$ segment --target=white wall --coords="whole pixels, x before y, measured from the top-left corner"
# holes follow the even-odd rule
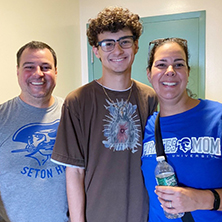
[[[16,70],[16,59],[15,54],[20,47],[31,40],[39,40],[47,43],[54,48],[58,56],[58,82],[54,94],[64,97],[71,91],[88,81],[86,24],[89,18],[95,17],[100,10],[109,5],[120,5],[127,8],[143,17],[195,11],[206,10],[206,98],[216,100],[222,102],[222,82],[220,66],[222,59],[222,31],[220,27],[222,23],[222,2],[217,0],[170,0],[166,1],[158,0],[153,1],[149,0],[102,0],[40,0],[36,1],[24,0],[12,0],[8,1],[4,0],[0,0],[0,17],[1,31],[0,40],[1,44],[0,57],[0,103],[1,103],[19,94],[20,90],[17,83]]]
[[[58,81],[54,93],[59,96],[64,97],[72,90],[81,85],[80,39],[79,16],[79,0],[39,0],[35,1],[29,0],[8,0],[10,1],[0,0],[0,34],[1,49],[0,52],[0,103],[1,103],[19,94],[20,90],[17,83],[16,68],[16,53],[19,48],[28,42],[34,40],[42,41],[47,43],[56,51],[58,58]]]
[[[111,0],[94,0],[92,5],[92,0],[79,0],[80,8],[80,14],[81,48],[83,82],[84,83],[88,82],[87,55],[87,50],[86,46],[87,42],[86,35],[86,24],[91,17],[95,17],[100,10],[107,6],[116,5],[126,7],[135,13],[137,13],[142,17],[171,14],[195,11],[206,10],[206,92],[206,98],[222,102],[222,77],[220,66],[222,62],[222,31],[221,27],[222,21],[222,1],[214,0],[170,0],[166,1],[158,0],[153,1],[153,0]]]

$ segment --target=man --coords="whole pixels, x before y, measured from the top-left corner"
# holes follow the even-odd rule
[[[138,49],[138,39],[142,31],[142,26],[139,20],[139,16],[131,13],[126,9],[116,7],[114,8],[107,8],[98,14],[97,18],[90,20],[89,27],[87,33],[90,45],[92,45],[96,57],[100,59],[102,64],[102,77],[70,93],[66,99],[63,108],[61,120],[55,145],[52,156],[52,160],[63,164],[67,167],[66,171],[68,199],[71,221],[74,222],[147,222],[148,206],[148,201],[146,192],[144,186],[140,168],[141,163],[140,160],[141,155],[143,132],[147,117],[156,109],[157,100],[154,92],[150,87],[131,79],[131,67]]]
[[[68,221],[67,214],[68,204],[67,204],[65,184],[65,167],[57,165],[51,162],[50,159],[56,136],[60,117],[63,100],[59,98],[51,95],[56,84],[57,72],[57,60],[56,55],[53,49],[45,43],[33,41],[28,43],[19,49],[17,53],[17,72],[18,82],[21,89],[20,95],[0,105],[0,191],[3,204],[10,221],[15,222],[41,222],[45,221],[50,222],[63,222]]]

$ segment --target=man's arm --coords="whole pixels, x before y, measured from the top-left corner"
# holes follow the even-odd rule
[[[1,198],[1,192],[0,194],[0,222],[2,221],[3,222],[10,222],[10,220],[9,220],[5,209],[4,206],[3,202]]]
[[[66,167],[66,180],[67,192],[68,202],[70,217],[70,221],[73,222],[85,222],[85,199],[84,182],[85,170],[81,168]]]

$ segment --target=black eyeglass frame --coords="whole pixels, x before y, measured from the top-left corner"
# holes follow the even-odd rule
[[[121,37],[118,39],[117,40],[113,39],[105,39],[97,43],[96,47],[100,46],[103,51],[106,52],[110,52],[115,48],[116,42],[120,43],[118,42],[127,38],[132,38],[134,43],[136,39],[137,38],[133,35],[130,36],[125,36]],[[114,42],[114,46],[113,49],[106,51],[103,50],[102,43],[106,41],[110,41]],[[126,47],[124,47],[120,44],[119,44],[121,48],[126,49],[132,47],[133,43],[131,46],[124,48]]]

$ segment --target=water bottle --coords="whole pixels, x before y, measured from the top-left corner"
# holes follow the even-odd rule
[[[163,156],[159,156],[155,159],[159,162],[158,163],[155,169],[155,174],[156,180],[158,185],[163,186],[177,186],[177,181],[175,175],[174,169],[173,168],[170,164],[165,161],[165,157]],[[180,218],[184,215],[184,213],[172,214],[170,214],[164,211],[165,216],[169,219],[173,219]]]

